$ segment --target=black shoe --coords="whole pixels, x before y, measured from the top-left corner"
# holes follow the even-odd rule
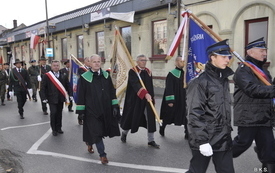
[[[5,104],[3,103],[0,105],[5,106]]]
[[[53,131],[52,134],[53,136],[57,136],[58,135],[56,131]]]
[[[20,119],[24,119],[24,118],[23,114],[20,114]]]
[[[83,125],[83,120],[78,118],[78,123],[79,125]]]
[[[71,110],[67,110],[70,112],[74,112],[74,110],[70,109]]]
[[[160,126],[159,132],[161,136],[165,136],[164,131],[165,130],[164,126]]]
[[[148,142],[148,146],[151,146],[158,149],[160,148],[160,145],[156,144],[155,141],[150,141],[152,142]]]
[[[63,134],[64,132],[65,131],[59,130],[58,129],[57,133]]]
[[[254,150],[257,154],[258,152],[258,150],[257,146],[254,146]]]
[[[189,136],[188,134],[185,134],[184,139],[187,140],[188,140]]]
[[[48,112],[44,111],[46,112],[43,112],[44,115],[48,115]]]
[[[121,141],[124,143],[126,143],[126,139],[127,135],[126,134],[122,132],[121,135]]]

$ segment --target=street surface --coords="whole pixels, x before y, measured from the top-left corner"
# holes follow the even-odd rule
[[[0,172],[9,169],[13,172],[18,173],[80,173],[138,173],[183,172],[187,171],[191,157],[191,153],[188,145],[188,141],[184,140],[184,127],[175,126],[171,125],[166,127],[165,137],[161,137],[157,131],[155,134],[155,141],[160,145],[160,149],[151,148],[147,146],[147,132],[144,128],[140,128],[138,132],[134,134],[128,134],[126,143],[120,142],[120,137],[108,138],[104,139],[105,147],[109,164],[105,166],[101,164],[96,148],[94,154],[88,153],[86,145],[82,140],[82,126],[78,125],[77,120],[77,114],[68,112],[67,106],[63,110],[63,128],[64,134],[60,134],[56,137],[52,136],[49,121],[49,115],[43,115],[40,102],[27,101],[25,106],[24,119],[20,119],[17,108],[16,98],[12,101],[6,101],[6,106],[0,106]],[[251,148],[238,158],[234,159],[235,173],[260,173],[261,164],[258,160],[256,154],[253,150],[254,143]],[[159,113],[161,101],[160,96],[156,100],[156,109]],[[210,163],[207,173],[214,173],[215,171],[213,164]],[[233,137],[237,134],[234,126]]]

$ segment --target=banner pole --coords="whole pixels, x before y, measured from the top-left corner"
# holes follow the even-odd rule
[[[162,123],[154,106],[151,100],[147,100],[149,103],[154,113],[155,117],[157,120],[160,126],[162,126]],[[133,61],[131,57],[130,59],[129,59],[131,63],[133,68],[134,68],[134,70],[136,73],[139,79],[139,81],[142,86],[142,87],[146,89],[146,88],[136,68],[136,66]],[[122,44],[122,45],[125,49],[126,51],[127,49],[127,48],[125,44],[124,45],[124,40],[122,40],[122,38],[119,32],[118,31],[119,40]],[[127,50],[126,52],[127,56],[130,57],[132,56],[130,54]]]
[[[244,60],[237,52],[230,48],[230,50],[236,58],[237,58],[243,63],[251,69],[254,73],[263,83],[267,85],[271,85],[272,84],[268,81],[255,70],[251,67],[251,65]],[[219,41],[222,41],[222,39],[211,29],[205,24],[196,16],[192,13],[190,11],[190,16],[192,17],[199,23],[211,34]]]

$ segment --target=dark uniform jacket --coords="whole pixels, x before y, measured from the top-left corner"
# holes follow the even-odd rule
[[[30,76],[34,76],[37,77],[38,76],[40,72],[39,71],[39,67],[37,66],[32,66],[34,65],[30,66],[28,69],[28,72]]]
[[[8,77],[5,71],[6,70],[0,70],[0,85],[4,85],[8,83]]]
[[[39,71],[41,75],[41,78],[43,78],[44,74],[50,71],[51,71],[51,66],[47,65],[44,66],[44,67],[41,65],[37,66],[39,67]]]
[[[146,70],[141,70],[137,67],[138,71],[143,82],[146,88],[146,90],[144,89],[140,83],[139,79],[134,69],[130,69],[128,77],[129,76],[127,85],[126,94],[123,112],[121,120],[121,128],[124,130],[130,130],[131,128],[131,133],[133,133],[137,132],[139,127],[142,127],[147,128],[147,123],[144,112],[145,111],[145,107],[147,108],[148,126],[149,127],[148,131],[151,133],[156,131],[156,125],[155,116],[151,107],[149,103],[146,99],[145,97],[146,93],[150,94],[152,98],[153,101],[154,97],[154,93],[153,86],[152,75],[151,71],[147,68],[144,69]]]
[[[59,71],[68,77],[69,79],[69,69],[68,71],[66,67],[64,68],[63,68]]]
[[[185,120],[186,114],[186,91],[184,87],[183,88],[184,76],[184,72],[182,69],[176,68],[169,72],[166,78],[166,85],[163,97],[161,106],[160,117],[163,121],[163,123],[168,124],[174,123],[176,125],[183,125]],[[169,103],[173,103],[173,107],[168,106]]]
[[[275,98],[275,85],[268,86],[259,80],[255,75],[250,68],[241,63],[236,71],[233,79],[235,83],[234,100],[234,126],[271,126],[274,122],[274,109],[273,98]],[[271,78],[270,74],[267,70],[263,68],[265,61],[261,62],[251,57],[247,56],[246,59],[251,62],[259,68],[265,73],[268,78],[271,84]]]
[[[66,99],[63,95],[58,89],[52,82],[48,76],[46,75],[44,75],[42,80],[41,89],[41,99],[44,100],[48,100],[48,103],[51,104],[56,104],[59,102],[65,102],[66,100]],[[66,75],[65,75],[60,72],[59,71],[59,75],[58,79],[62,85],[63,85],[69,96],[72,96],[72,93],[70,88],[70,84]]]
[[[117,119],[113,114],[113,109],[114,107],[118,108],[118,102],[116,98],[116,92],[109,74],[105,71],[100,70],[100,74],[98,75],[93,73],[89,70],[81,75],[78,81],[78,97],[76,109],[76,114],[85,114],[83,122],[83,141],[88,142],[90,145],[99,142],[103,137],[107,136],[112,137],[116,136],[120,136],[120,133]]]
[[[27,93],[27,88],[31,88],[31,85],[29,75],[27,71],[23,68],[21,68],[21,70],[20,74],[24,80],[26,85],[26,87],[23,87],[23,86],[19,80],[18,79],[16,75],[14,74],[17,69],[15,68],[14,67],[11,71],[10,76],[10,80],[9,91],[14,90],[15,93],[21,91],[26,91]]]
[[[231,100],[230,96],[228,76],[233,74],[233,71],[228,67],[223,70],[215,67],[210,63],[206,63],[205,71],[195,78],[188,84],[187,91],[187,109],[188,113],[187,115],[188,123],[189,141],[191,149],[195,150],[199,150],[199,146],[206,143],[210,143],[212,147],[213,151],[224,151],[230,149],[232,142],[231,133],[232,129],[231,124]]]

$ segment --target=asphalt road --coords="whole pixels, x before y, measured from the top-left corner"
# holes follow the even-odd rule
[[[63,128],[64,133],[54,137],[51,133],[49,122],[49,115],[43,115],[40,102],[27,101],[23,120],[19,118],[16,101],[15,100],[6,102],[6,106],[0,106],[0,127],[1,131],[0,136],[0,172],[9,169],[13,172],[20,173],[22,172],[27,173],[80,173],[140,173],[163,172],[184,172],[188,169],[191,153],[187,142],[184,138],[184,127],[169,125],[166,129],[166,137],[161,137],[158,132],[155,135],[155,141],[160,145],[160,149],[155,149],[147,146],[147,131],[141,127],[137,133],[127,135],[127,143],[122,143],[119,137],[104,139],[107,156],[109,160],[109,164],[105,166],[100,163],[98,154],[96,148],[94,154],[88,153],[86,145],[82,140],[82,126],[77,124],[77,114],[68,112],[66,106],[63,111]],[[256,154],[253,150],[254,143],[250,149],[238,158],[234,159],[235,173],[260,173],[261,164],[258,160]],[[207,173],[214,173],[215,171],[213,164],[210,163]],[[157,97],[156,102],[156,110],[159,111],[161,99]],[[233,137],[237,134],[234,126]]]

